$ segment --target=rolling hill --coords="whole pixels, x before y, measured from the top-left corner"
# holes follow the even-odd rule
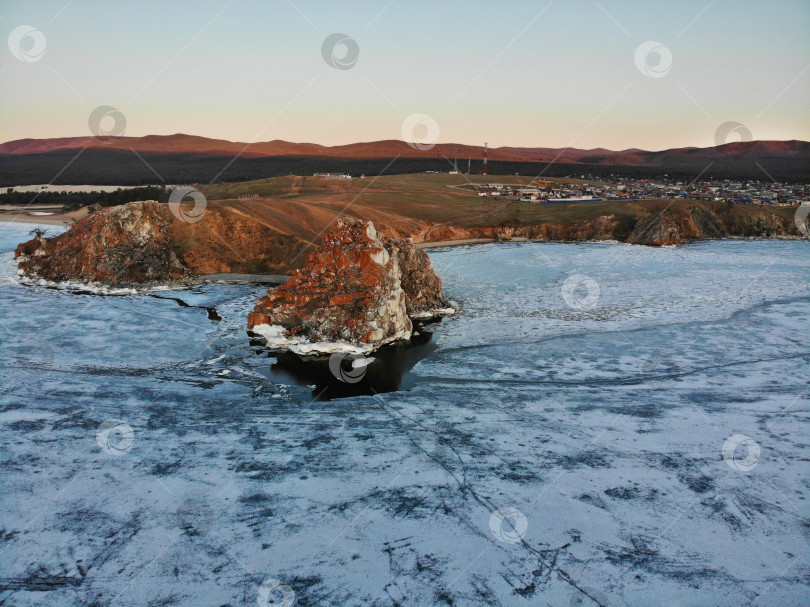
[[[326,146],[310,143],[296,143],[279,140],[265,142],[243,143],[182,134],[164,136],[158,135],[139,137],[114,136],[16,140],[0,144],[0,154],[36,154],[69,150],[116,150],[166,154],[237,155],[247,158],[302,156],[351,159],[403,157],[412,158],[435,158],[438,154],[453,157],[457,148],[459,159],[482,158],[483,147],[452,143],[438,144],[430,150],[419,150],[400,140],[385,140],[334,146]],[[788,141],[765,141],[735,142],[708,148],[674,148],[661,151],[646,151],[635,148],[619,151],[604,149],[499,147],[489,149],[489,160],[529,162],[546,162],[557,161],[565,163],[654,165],[698,158],[707,159],[737,156],[771,157],[776,156],[810,158],[810,142],[792,140]]]
[[[287,174],[337,171],[355,173],[407,173],[452,169],[456,152],[461,170],[466,169],[466,158],[472,158],[472,173],[481,172],[483,147],[449,143],[438,144],[430,150],[415,149],[403,141],[388,140],[332,146],[276,140],[266,142],[242,143],[182,134],[136,137],[83,137],[17,140],[0,144],[0,186],[44,183],[135,184],[235,181]],[[489,149],[490,174],[541,173],[554,177],[587,171],[598,176],[613,172],[634,176],[655,176],[666,173],[688,177],[709,169],[715,177],[767,179],[769,175],[778,180],[807,181],[810,177],[810,142],[793,140],[737,142],[706,148],[687,147],[656,151],[633,149],[617,151],[603,149],[498,147]]]

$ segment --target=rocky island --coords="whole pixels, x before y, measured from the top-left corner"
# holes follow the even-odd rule
[[[334,228],[323,236],[321,246],[309,255],[304,267],[295,271],[285,284],[269,291],[258,303],[248,318],[248,332],[263,339],[270,349],[305,355],[324,355],[339,351],[357,354],[366,354],[386,344],[410,339],[414,333],[414,324],[454,314],[455,310],[445,298],[441,282],[425,252],[411,244],[382,236],[371,222],[345,219],[337,222]]]

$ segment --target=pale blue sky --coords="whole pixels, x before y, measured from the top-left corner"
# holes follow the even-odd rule
[[[659,2],[617,0],[450,2],[408,1],[354,2],[218,0],[174,1],[0,0],[0,140],[89,135],[88,116],[97,105],[111,105],[127,116],[127,135],[186,133],[240,141],[280,139],[328,144],[400,138],[404,118],[416,112],[430,115],[440,127],[440,141],[475,144],[625,149],[713,145],[716,127],[732,119],[745,125],[756,139],[810,139],[810,2],[799,0],[768,1],[734,0]],[[331,68],[320,55],[323,39],[338,31],[355,39],[360,49],[358,62],[348,71]],[[671,70],[659,79],[643,75],[634,62],[635,49],[646,41],[658,41],[672,52]],[[46,39],[45,53],[34,63],[17,60],[5,40],[21,24],[38,29]]]

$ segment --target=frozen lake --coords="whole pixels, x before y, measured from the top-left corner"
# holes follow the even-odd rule
[[[461,304],[461,313],[435,327],[432,351],[408,373],[408,391],[326,401],[315,400],[312,388],[279,382],[245,336],[246,315],[265,288],[247,285],[209,285],[162,293],[217,310],[219,322],[202,310],[143,295],[103,297],[18,284],[11,252],[33,226],[1,225],[2,337],[0,352],[3,509],[0,513],[1,605],[406,605],[655,605],[810,605],[810,476],[808,439],[810,290],[810,241],[722,241],[662,250],[618,244],[494,244],[429,250],[448,296]]]

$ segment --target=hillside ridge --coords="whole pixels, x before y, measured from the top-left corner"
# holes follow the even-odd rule
[[[260,158],[286,156],[327,157],[354,159],[403,157],[416,158],[456,157],[456,149],[460,164],[467,157],[482,158],[483,147],[449,142],[437,144],[429,150],[418,150],[401,140],[384,140],[329,146],[312,143],[299,143],[280,140],[246,143],[178,133],[171,135],[149,135],[141,137],[111,136],[94,136],[39,139],[29,138],[0,143],[0,154],[14,155],[33,154],[85,149],[131,151],[146,153],[217,155],[237,155],[247,158]],[[725,158],[730,155],[767,156],[804,156],[810,159],[810,142],[795,140],[782,141],[770,140],[746,141],[702,148],[685,147],[654,151],[633,148],[617,151],[601,148],[594,149],[503,146],[489,149],[489,157],[491,161],[558,162],[590,164],[610,164],[653,165],[683,157]]]

